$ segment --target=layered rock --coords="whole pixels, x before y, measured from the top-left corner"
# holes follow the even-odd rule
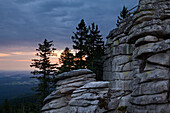
[[[69,104],[71,108],[69,113],[101,113],[108,110],[108,106],[109,88],[109,82],[92,82],[87,84],[82,87],[81,87],[74,91],[71,97],[73,97],[72,98],[69,103]]]
[[[119,96],[124,95],[124,92],[120,91],[115,96],[115,90],[110,88],[109,87],[110,83],[106,81],[95,81],[95,74],[91,71],[87,69],[78,69],[80,70],[75,70],[57,75],[56,80],[58,80],[59,81],[55,84],[57,85],[56,90],[51,93],[50,95],[45,98],[44,102],[45,104],[42,109],[42,113],[98,113],[107,112],[111,111],[116,110],[118,103],[120,103],[120,99]]]
[[[42,109],[42,113],[68,113],[70,109],[69,102],[71,99],[72,92],[90,82],[95,81],[95,75],[92,71],[85,69],[78,69],[80,70],[75,70],[68,72],[67,72],[57,75],[56,80],[58,80],[59,81],[55,84],[57,85],[56,90],[51,93],[50,95],[45,98],[44,102],[45,104]]]
[[[119,110],[123,112],[127,111],[129,113],[170,113],[170,44],[170,0],[139,0],[139,5],[137,9],[133,14],[124,20],[122,22],[119,27],[111,31],[107,39],[105,55],[103,69],[103,77],[104,81],[96,82],[94,78],[96,76],[89,70],[84,69],[82,70],[76,70],[58,75],[56,79],[58,79],[57,86],[56,90],[49,95],[44,101],[45,105],[42,109],[42,113],[100,113],[104,112],[109,113],[113,113]]]
[[[124,105],[125,103],[121,100],[122,98],[126,99],[127,92],[109,87],[110,86],[110,82],[104,81],[95,81],[94,76],[95,78],[95,74],[92,73],[92,71],[85,69],[78,69],[80,70],[75,70],[61,74],[56,77],[56,79],[58,79],[56,90],[51,93],[50,95],[45,98],[44,102],[45,104],[42,109],[42,113],[104,113],[102,112],[112,113],[117,110],[119,105]]]
[[[140,0],[138,8],[134,13],[134,15],[122,21],[122,24],[117,28],[111,31],[107,38],[106,49],[105,53],[106,53],[104,65],[104,80],[110,81],[111,83],[110,87],[126,92],[125,98],[120,99],[124,102],[123,106],[127,106],[128,112],[133,113],[169,113],[170,109],[168,109],[170,100],[170,91],[169,87],[170,81],[170,0]]]

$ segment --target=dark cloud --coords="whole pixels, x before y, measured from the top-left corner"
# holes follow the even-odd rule
[[[24,4],[34,2],[37,0],[13,0],[15,3],[20,4]]]
[[[130,8],[131,8],[137,4],[137,0],[78,0],[0,0],[0,48],[8,46],[33,46],[37,45],[37,43],[41,42],[46,38],[50,40],[54,40],[55,44],[58,48],[63,48],[66,46],[71,46],[71,37],[75,28],[82,18],[84,18],[87,24],[94,22],[98,24],[104,37],[115,27],[115,23],[121,9],[124,4]]]

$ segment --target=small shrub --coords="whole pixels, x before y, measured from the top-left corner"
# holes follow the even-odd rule
[[[122,111],[120,112],[125,113],[127,109],[127,106],[120,106],[118,109],[118,111]]]

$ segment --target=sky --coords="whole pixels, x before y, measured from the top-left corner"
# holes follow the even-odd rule
[[[35,58],[36,49],[39,43],[43,42],[45,38],[49,40],[53,40],[54,45],[57,49],[58,57],[64,48],[67,47],[72,48],[72,42],[71,37],[81,19],[85,20],[87,26],[94,22],[98,25],[102,35],[105,40],[110,31],[116,27],[116,21],[121,9],[122,9],[123,5],[127,6],[130,9],[138,4],[138,0],[0,0],[0,70],[33,70],[29,66],[31,63],[31,59]],[[57,57],[52,57],[53,62],[57,62]]]

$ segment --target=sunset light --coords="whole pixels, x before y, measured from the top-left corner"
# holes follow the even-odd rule
[[[0,0],[0,113],[170,113],[170,0]]]
[[[0,53],[0,57],[5,57],[10,56],[10,54]]]
[[[38,58],[35,54],[36,54],[36,50],[35,52],[25,52],[19,51],[21,52],[9,52],[8,54],[6,53],[0,53],[0,70],[9,70],[7,69],[11,68],[11,70],[33,70],[30,67],[31,61],[32,63],[31,59]],[[50,59],[51,63],[55,63],[53,64],[59,63],[58,59],[60,56],[63,50],[55,50],[54,52],[54,56],[50,56]],[[4,64],[6,65],[1,65]]]

